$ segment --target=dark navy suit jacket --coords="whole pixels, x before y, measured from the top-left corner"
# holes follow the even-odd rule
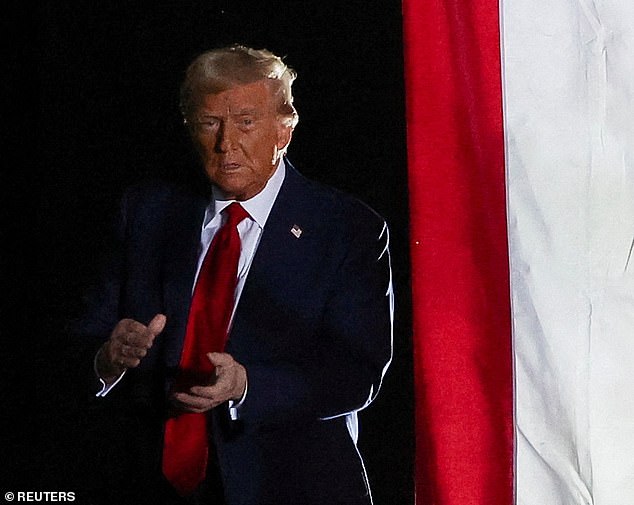
[[[392,296],[387,227],[383,219],[358,200],[305,179],[287,163],[286,177],[268,219],[236,310],[226,349],[248,372],[248,392],[237,422],[229,420],[226,405],[214,409],[212,430],[227,502],[232,505],[371,503],[363,464],[347,425],[356,418],[354,412],[366,406],[376,395],[392,355]],[[123,198],[117,254],[79,327],[79,332],[103,342],[121,318],[132,318],[147,324],[156,313],[166,313],[168,324],[138,368],[130,370],[111,394],[117,405],[147,422],[149,432],[156,433],[157,447],[166,410],[165,397],[180,358],[197,261],[202,219],[209,200],[193,192],[161,184],[134,187]],[[291,231],[295,225],[303,231],[298,239]],[[159,460],[160,449],[153,453]]]

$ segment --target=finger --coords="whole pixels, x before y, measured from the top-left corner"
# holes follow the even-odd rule
[[[188,394],[196,397],[205,398],[211,400],[221,400],[224,395],[228,389],[225,384],[215,384],[212,386],[193,386],[188,390]]]
[[[115,341],[118,346],[125,345],[136,347],[142,347],[148,349],[152,346],[152,342],[154,337],[145,326],[135,321],[130,320],[130,323],[122,327],[120,327],[118,331],[113,332],[111,339]]]
[[[147,349],[151,348],[153,344],[153,335],[148,332],[142,335],[132,332],[127,333],[119,336],[118,341],[123,345],[127,345],[133,347]]]
[[[140,358],[145,357],[147,353],[147,349],[143,347],[139,347],[127,345],[123,344],[120,349],[120,354],[124,357],[129,357]]]
[[[166,316],[162,314],[156,314],[147,326],[145,326],[140,323],[137,325],[131,325],[131,331],[126,343],[139,347],[142,347],[148,349],[152,347],[155,337],[163,331],[166,323]]]
[[[156,314],[153,318],[149,323],[147,327],[150,332],[155,336],[156,336],[162,332],[166,324],[166,316],[163,314]]]
[[[130,347],[122,344],[112,355],[111,362],[118,367],[131,368],[137,367],[140,363],[141,358],[143,358],[147,352],[145,349]]]
[[[177,392],[172,395],[173,400],[181,409],[193,412],[203,412],[209,410],[220,403],[212,399],[206,398],[183,392]]]
[[[130,345],[134,338],[135,333],[128,331],[124,331],[126,332],[122,332],[115,335],[114,338],[118,343],[120,346],[125,345]]]

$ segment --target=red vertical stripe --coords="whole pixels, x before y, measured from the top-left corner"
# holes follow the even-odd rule
[[[463,2],[459,0],[404,0],[404,15],[412,257],[416,391],[416,472],[417,504],[426,505],[510,505],[513,501],[513,432],[512,361],[505,200],[504,152],[502,116],[498,1]]]

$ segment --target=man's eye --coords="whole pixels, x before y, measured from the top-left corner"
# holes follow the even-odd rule
[[[241,120],[241,124],[244,126],[250,126],[254,124],[256,122],[251,118],[244,118]]]
[[[199,120],[195,122],[195,126],[199,132],[209,133],[217,130],[219,126],[219,122],[217,120],[210,118],[204,118],[206,119]]]

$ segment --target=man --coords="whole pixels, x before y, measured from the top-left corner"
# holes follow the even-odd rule
[[[181,91],[181,111],[212,191],[205,197],[182,188],[154,184],[133,188],[123,197],[117,252],[101,288],[78,327],[82,334],[102,340],[93,364],[102,384],[97,395],[121,412],[130,451],[146,455],[125,467],[130,495],[147,498],[152,491],[156,503],[225,503],[232,505],[371,503],[370,490],[357,446],[357,413],[375,398],[391,358],[393,305],[387,227],[383,219],[359,201],[304,179],[284,157],[298,118],[290,89],[296,73],[270,52],[238,46],[204,52],[189,65]]]

